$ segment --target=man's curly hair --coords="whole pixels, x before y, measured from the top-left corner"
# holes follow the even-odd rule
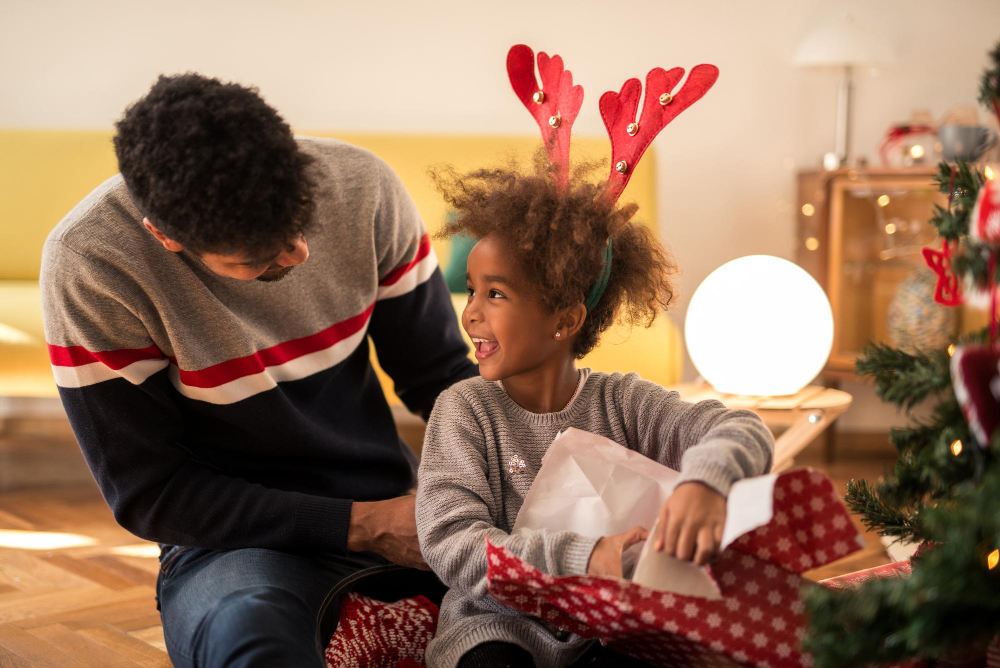
[[[658,313],[669,305],[674,295],[671,277],[676,271],[675,263],[647,227],[629,223],[639,207],[633,204],[618,206],[605,200],[603,187],[587,180],[586,175],[594,166],[584,166],[575,173],[567,190],[560,191],[540,158],[533,173],[522,173],[515,165],[496,169],[481,169],[462,175],[447,167],[431,173],[445,199],[458,214],[451,218],[439,236],[461,233],[480,239],[492,234],[509,246],[529,281],[536,286],[543,306],[551,311],[582,303],[603,269],[607,240],[613,239],[613,260],[607,287],[593,310],[589,312],[574,344],[573,353],[579,359],[595,347],[601,334],[616,320],[649,326]]]
[[[274,109],[264,102],[257,90],[188,72],[179,76],[161,76],[145,96],[130,106],[116,125],[114,144],[122,176],[137,206],[163,233],[194,251],[223,253],[242,252],[258,254],[277,250],[304,232],[312,221],[314,184],[308,172],[312,159],[298,149],[290,128]]]

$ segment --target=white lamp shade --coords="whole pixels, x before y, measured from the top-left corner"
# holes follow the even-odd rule
[[[803,38],[797,49],[793,59],[796,65],[805,66],[831,66],[888,64],[894,61],[893,49],[886,43],[885,37],[874,34],[858,23],[849,15],[831,16],[821,22]]]
[[[815,280],[798,265],[778,257],[756,255],[733,259],[712,272],[696,290],[688,306],[685,325],[686,346],[694,365],[703,378],[721,393],[748,395],[788,395],[797,393],[818,374],[829,356],[833,337],[833,316],[827,296]]]

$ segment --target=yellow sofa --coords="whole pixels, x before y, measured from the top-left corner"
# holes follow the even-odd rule
[[[50,229],[92,188],[117,171],[109,132],[0,130],[0,315],[0,399],[12,397],[53,397],[56,393],[44,344],[38,286],[41,247]],[[310,131],[309,135],[334,137],[368,148],[386,160],[401,176],[432,234],[446,216],[446,206],[427,175],[430,166],[450,163],[460,170],[504,162],[513,155],[526,162],[540,143],[534,136],[512,137],[490,136],[380,134],[362,135]],[[636,370],[643,376],[665,385],[679,382],[682,351],[680,334],[668,317],[660,317],[650,329],[616,327],[606,334],[601,344],[582,363],[598,370]],[[656,229],[654,159],[648,155],[633,177],[621,200],[640,204],[640,219]],[[573,153],[577,159],[608,157],[608,139],[585,138],[574,140]],[[434,240],[434,248],[443,267],[450,257],[447,240]],[[389,379],[380,373],[389,398],[396,403]],[[455,295],[456,310],[461,310],[465,295]]]

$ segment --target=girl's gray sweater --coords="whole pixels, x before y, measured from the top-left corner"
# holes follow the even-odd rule
[[[477,377],[456,384],[439,395],[428,426],[419,473],[416,513],[421,549],[428,564],[450,589],[442,604],[437,634],[427,649],[427,665],[451,667],[471,648],[487,641],[511,641],[532,653],[539,666],[566,666],[581,655],[589,641],[507,607],[492,599],[486,590],[485,538],[552,575],[585,574],[596,539],[565,531],[537,531],[510,533],[521,505],[541,465],[542,457],[559,431],[571,427],[602,435],[681,472],[680,482],[698,480],[726,495],[734,481],[768,472],[773,456],[773,436],[753,412],[728,410],[716,400],[692,404],[681,401],[678,395],[633,374],[583,373],[579,391],[567,407],[557,413],[535,414],[524,410],[505,393],[500,384]]]

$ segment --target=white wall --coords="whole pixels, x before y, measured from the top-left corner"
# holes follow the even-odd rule
[[[896,50],[897,62],[857,76],[853,141],[855,152],[872,156],[886,128],[922,108],[939,117],[952,106],[975,105],[977,83],[989,49],[1000,36],[1000,2],[993,0],[882,0],[875,2],[812,0],[634,0],[630,2],[508,0],[500,4],[452,0],[422,3],[375,0],[347,3],[334,0],[119,2],[111,0],[0,0],[0,127],[108,128],[128,103],[142,94],[158,74],[191,70],[255,85],[295,128],[383,131],[533,133],[533,123],[510,92],[503,63],[507,47],[519,41],[563,56],[588,95],[575,129],[579,134],[604,134],[595,105],[600,94],[653,67],[713,62],[721,68],[721,79],[707,96],[658,137],[661,230],[684,269],[676,318],[681,318],[686,298],[709,272],[727,259],[754,252],[794,257],[794,170],[815,164],[822,153],[832,148],[837,74],[792,66],[794,50],[811,27],[847,11]]]

